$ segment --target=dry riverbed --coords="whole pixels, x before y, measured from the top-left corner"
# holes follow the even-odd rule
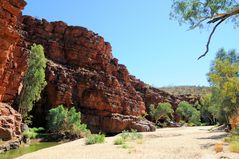
[[[211,132],[207,131],[212,127],[203,127],[192,127],[170,128],[159,129],[155,132],[143,133],[144,137],[142,142],[128,143],[129,147],[125,149],[121,146],[117,146],[113,144],[116,137],[118,136],[111,137],[107,137],[105,143],[101,144],[89,145],[85,145],[84,139],[77,140],[72,142],[41,150],[20,157],[17,159],[85,159],[239,159],[239,154],[229,152],[227,144],[222,142],[226,134],[227,133],[218,131],[216,132]],[[224,146],[223,152],[217,153],[213,150],[215,143],[223,143],[223,148]]]

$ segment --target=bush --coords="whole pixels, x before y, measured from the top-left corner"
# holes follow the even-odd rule
[[[114,139],[114,145],[121,145],[125,143],[125,141],[121,136],[117,138],[116,139],[115,141]]]
[[[50,110],[47,118],[48,123],[48,127],[49,131],[58,134],[63,133],[67,133],[71,135],[84,136],[90,133],[90,131],[88,130],[86,125],[81,123],[81,116],[80,112],[76,112],[76,109],[73,107],[69,110],[62,105],[59,106]]]
[[[104,143],[105,139],[105,135],[103,134],[94,134],[90,135],[86,138],[85,143],[87,145],[99,143]]]
[[[38,133],[42,131],[45,129],[41,127],[37,128],[33,127],[35,128],[31,128],[23,132],[23,137],[30,139],[34,139],[38,137],[37,136],[40,134]]]
[[[124,131],[120,134],[120,138],[121,136],[123,140],[126,141],[130,141],[140,139],[144,138],[142,137],[144,136],[136,131],[137,130],[132,129],[131,132],[130,132],[126,130]]]
[[[230,143],[230,151],[233,152],[239,153],[239,141],[234,141]]]
[[[182,120],[186,122],[191,124],[192,125],[198,125],[202,124],[200,122],[200,112],[190,104],[188,102],[182,101],[184,102],[180,102],[177,109],[176,108],[176,113],[180,115]]]
[[[156,123],[157,124],[159,120],[163,119],[165,120],[169,120],[173,113],[174,112],[170,103],[160,103],[155,107],[156,106],[152,104],[151,106],[150,104],[150,115]]]

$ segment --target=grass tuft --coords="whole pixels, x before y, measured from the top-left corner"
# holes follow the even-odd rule
[[[99,143],[104,143],[105,141],[105,135],[103,134],[93,134],[91,135],[90,135],[86,138],[85,143],[87,145],[89,145]]]
[[[114,145],[121,145],[125,143],[125,141],[121,136],[115,139],[117,140],[114,141]]]
[[[229,147],[231,152],[239,153],[239,142],[238,141],[234,141],[230,143],[230,147]]]

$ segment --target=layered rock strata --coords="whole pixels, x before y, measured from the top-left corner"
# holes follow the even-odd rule
[[[26,4],[24,0],[20,0],[16,1],[12,0],[1,0],[0,7],[0,101],[5,102],[12,102],[16,96],[18,92],[21,80],[27,67],[26,60],[26,53],[23,47],[18,46],[22,44],[19,42],[21,35],[17,27],[18,20],[21,15],[21,11]]]
[[[50,23],[45,20],[38,20],[28,16],[23,18],[23,25],[22,30],[28,34],[24,38],[25,43],[29,46],[35,43],[43,45],[48,61],[46,72],[46,79],[48,83],[43,94],[43,98],[40,104],[34,108],[35,114],[44,113],[50,109],[60,104],[63,104],[68,107],[75,106],[78,110],[82,112],[82,120],[87,123],[91,130],[96,131],[101,131],[109,133],[115,133],[120,132],[124,129],[134,128],[140,131],[151,131],[155,129],[153,124],[139,117],[145,113],[145,104],[141,97],[130,82],[130,76],[125,66],[118,63],[117,59],[113,58],[110,44],[104,41],[104,39],[96,34],[82,27],[68,26],[63,22],[54,22]]]

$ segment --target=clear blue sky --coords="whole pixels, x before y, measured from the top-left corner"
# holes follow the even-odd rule
[[[222,25],[216,32],[211,44],[211,49],[208,55],[204,58],[198,61],[196,60],[198,56],[204,52],[209,30],[201,30],[186,31],[189,26],[179,26],[177,21],[168,20],[172,1],[170,0],[165,1],[155,0],[146,1],[144,0],[58,0],[27,0],[28,4],[23,12],[24,14],[46,19],[49,21],[56,21],[60,20],[64,21],[70,25],[77,25],[85,27],[103,36],[105,40],[111,43],[113,50],[113,55],[119,59],[119,63],[126,65],[130,73],[147,83],[155,86],[198,85],[208,85],[206,74],[208,72],[210,64],[219,48],[223,47],[227,50],[231,49],[238,48],[239,29],[234,29],[230,23]]]

